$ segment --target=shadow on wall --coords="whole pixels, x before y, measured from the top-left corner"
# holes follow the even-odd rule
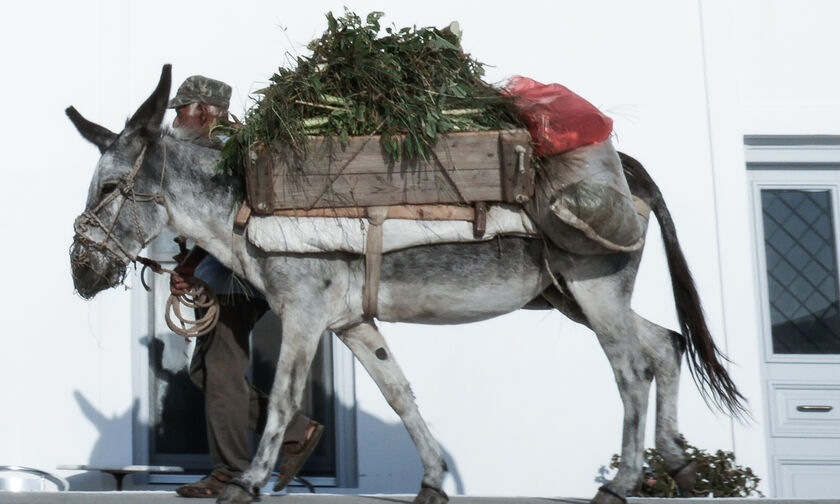
[[[363,411],[357,411],[357,421],[360,480],[359,493],[375,493],[416,494],[420,489],[420,483],[423,476],[423,468],[416,448],[402,422],[388,423]],[[464,485],[456,464],[450,453],[441,444],[441,448],[449,470],[444,480],[445,487],[450,479],[454,480],[454,491],[446,491],[451,495],[464,495]]]
[[[107,416],[98,411],[88,399],[78,391],[74,391],[73,395],[85,416],[99,432],[99,438],[95,442],[87,461],[72,461],[73,464],[112,466],[117,466],[130,464],[132,440],[132,428],[144,428],[138,425],[136,413],[138,409],[138,401],[124,413],[119,415]],[[91,471],[67,477],[71,491],[111,490],[115,489],[115,481],[112,476],[95,471]]]
[[[352,411],[345,409],[336,418],[348,418],[355,413],[359,477],[359,486],[347,493],[390,493],[413,494],[418,492],[423,475],[423,469],[418,453],[403,424],[399,421],[387,422],[357,408]],[[274,324],[271,330],[265,331],[261,336],[270,340],[259,343],[254,338],[254,347],[262,350],[254,355],[254,383],[257,388],[267,391],[274,379],[274,367],[280,351],[279,339],[270,335],[280,333],[279,320],[267,315],[260,321],[266,328]],[[312,418],[323,423],[324,419],[317,406],[321,401],[316,398],[327,397],[331,405],[335,402],[331,386],[326,386],[313,376],[328,376],[332,381],[332,372],[321,370],[332,357],[330,352],[326,358],[321,347],[314,361],[303,403]],[[464,486],[455,462],[445,447],[441,446],[449,471],[445,483],[454,477],[454,494],[464,494]],[[323,436],[333,435],[344,430],[327,425]],[[303,468],[304,478],[310,464]],[[330,492],[329,487],[317,491]],[[255,335],[261,332],[255,328]],[[315,456],[321,451],[316,449]],[[362,365],[356,362],[357,368]]]
[[[359,493],[414,493],[418,491],[423,472],[417,451],[402,423],[387,423],[361,410],[357,414],[357,427],[359,443],[358,450],[360,458],[360,480]],[[126,451],[126,445],[131,445],[132,437],[130,429],[148,429],[148,425],[141,425],[137,417],[138,402],[123,414],[108,417],[97,410],[88,399],[76,390],[74,397],[85,416],[99,430],[99,437],[95,443],[88,460],[75,462],[90,465],[122,465],[129,464],[122,456]],[[115,489],[115,482],[112,476],[94,471],[67,477],[73,491],[108,491]],[[449,469],[447,479],[454,478],[455,494],[464,494],[464,485],[452,456],[442,447]],[[149,488],[149,485],[136,485],[129,476],[125,482],[126,489],[137,488]],[[330,488],[316,488],[316,493],[329,492]],[[294,487],[291,491],[303,491],[303,487]]]
[[[174,335],[166,339],[142,337],[140,342],[149,349],[149,363],[153,378],[149,390],[150,396],[146,404],[154,405],[147,415],[154,428],[149,432],[150,440],[154,437],[154,443],[165,448],[165,453],[193,453],[204,454],[208,453],[207,431],[205,419],[203,394],[190,378],[188,365],[190,361],[192,349],[184,345],[183,339]],[[190,463],[166,464],[153,461],[151,465],[175,465],[184,466],[187,471],[191,470]],[[198,467],[210,466],[209,457],[197,462]]]
[[[185,395],[201,394],[191,382],[185,370],[175,373],[166,370],[162,364],[164,343],[159,340],[145,341],[149,349],[150,364],[155,379],[166,384],[159,399],[164,410],[152,433],[151,426],[139,420],[139,400],[135,399],[133,406],[121,415],[107,416],[98,411],[90,401],[78,391],[74,392],[74,397],[85,416],[100,432],[87,461],[68,461],[77,464],[116,466],[132,464],[132,450],[133,434],[143,429],[153,437],[166,437],[164,433],[192,433],[191,437],[201,437],[191,446],[201,455],[206,455],[206,439],[203,408],[184,415]],[[404,426],[399,422],[386,422],[366,412],[348,409],[339,418],[351,418],[355,411],[359,476],[359,489],[348,489],[350,493],[415,493],[419,491],[423,470],[417,451]],[[109,475],[91,471],[68,477],[72,490],[113,490],[115,486],[114,478]],[[449,489],[449,477],[454,478],[454,494],[464,494],[464,485],[453,458],[445,448],[441,447],[449,468],[449,474],[445,481]],[[130,475],[125,481],[125,489],[153,488],[158,490],[172,486],[140,484],[145,478],[135,483]],[[315,395],[327,393],[332,405],[334,398],[315,382],[310,382]],[[345,430],[333,426],[325,430],[325,437]],[[335,489],[323,486],[315,491],[327,493]],[[312,417],[323,423],[328,421],[316,414]],[[265,365],[265,360],[255,356],[255,362]],[[313,459],[324,451],[316,449]],[[264,380],[272,381],[274,376],[264,376]],[[306,491],[302,486],[290,491]],[[308,471],[305,465],[302,475],[306,477]],[[328,450],[328,455],[334,455],[334,451]]]

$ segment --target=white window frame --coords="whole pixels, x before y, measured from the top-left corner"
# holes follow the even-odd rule
[[[764,359],[766,363],[818,363],[835,364],[840,363],[840,355],[778,354],[773,352],[769,305],[761,193],[763,189],[830,190],[833,210],[833,222],[836,244],[837,262],[840,266],[840,137],[747,137],[745,150],[752,212],[752,225],[754,253],[757,270],[754,275],[760,300],[759,313]],[[840,278],[838,278],[838,290],[840,293]]]

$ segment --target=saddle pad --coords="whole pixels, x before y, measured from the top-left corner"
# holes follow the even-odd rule
[[[364,255],[369,219],[363,218],[261,216],[253,215],[249,220],[246,233],[249,241],[265,252],[318,253],[341,251]],[[480,238],[474,238],[473,223],[469,221],[439,221],[396,219],[386,219],[382,225],[383,233],[383,253],[418,246],[443,243],[485,241],[501,235],[538,236],[537,229],[528,216],[518,206],[501,204],[488,206],[485,235]]]

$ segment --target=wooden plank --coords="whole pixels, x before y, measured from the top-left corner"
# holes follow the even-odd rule
[[[447,221],[472,221],[476,215],[473,207],[460,205],[395,205],[388,207],[388,219],[426,220]],[[276,210],[271,215],[280,216],[305,217],[329,217],[362,218],[367,217],[367,207],[340,207],[336,208],[321,208],[306,210],[298,209]]]
[[[249,153],[248,159],[246,163],[246,187],[248,195],[248,199],[252,208],[259,213],[270,212],[274,204],[274,197],[272,189],[275,185],[274,176],[275,171],[270,156],[265,155],[265,149],[260,146],[256,146],[253,151]]]
[[[251,215],[252,211],[247,199],[241,203],[242,204],[236,215],[234,220],[234,224],[235,228],[240,229],[244,229]]]
[[[274,210],[271,215],[275,216],[292,217],[318,217],[341,218],[363,218],[367,216],[366,207],[340,207],[336,208],[319,208],[306,210],[304,209],[292,209]]]
[[[473,229],[475,238],[479,239],[483,237],[486,231],[486,225],[488,208],[486,202],[476,202],[474,205],[474,224]]]
[[[503,193],[504,201],[512,203],[524,203],[533,196],[535,172],[531,163],[532,149],[528,132],[523,130],[500,131],[499,142],[501,153],[501,165]]]
[[[279,176],[274,179],[273,209],[298,208],[304,209],[334,207],[410,204],[455,203],[462,201],[452,182],[459,187],[467,201],[501,201],[502,197],[498,170],[457,170],[450,175],[452,180],[447,180],[442,174],[426,172],[405,177],[391,177],[386,174],[358,174],[350,176],[341,175],[336,178],[326,175],[304,176]]]
[[[273,144],[267,152],[257,146],[258,155],[270,155],[276,170],[282,173],[295,172],[308,175],[378,173],[396,173],[403,174],[426,171],[438,171],[432,155],[428,162],[421,159],[402,159],[396,162],[381,146],[379,136],[350,137],[345,148],[336,138],[310,137],[308,149],[305,156],[296,155],[289,145],[281,143]],[[433,150],[437,157],[458,169],[498,169],[500,155],[498,145],[499,131],[458,133],[441,137]]]
[[[388,219],[426,220],[451,221],[471,221],[475,218],[475,213],[473,208],[469,206],[455,205],[399,205],[389,207]]]

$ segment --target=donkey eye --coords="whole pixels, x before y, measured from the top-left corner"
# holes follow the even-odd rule
[[[118,185],[117,183],[113,182],[107,182],[102,185],[101,192],[102,196],[110,193],[117,189]]]

